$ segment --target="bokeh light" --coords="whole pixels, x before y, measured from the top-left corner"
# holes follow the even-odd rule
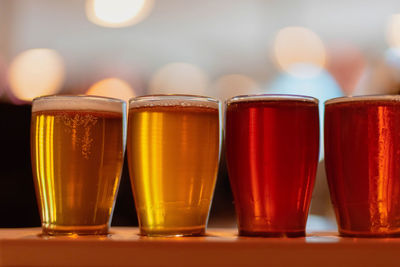
[[[258,84],[255,80],[248,76],[240,74],[231,74],[225,75],[220,77],[211,87],[212,90],[209,95],[217,98],[224,101],[234,96],[241,95],[251,94],[255,94],[260,93],[260,88]]]
[[[157,71],[152,77],[150,81],[149,88],[151,94],[187,94],[204,95],[208,86],[209,82],[208,76],[203,70],[196,66],[192,64],[180,62],[174,62],[166,65]]]
[[[386,50],[385,55],[385,60],[389,66],[391,66],[399,70],[400,70],[400,47],[398,48],[390,48]]]
[[[285,73],[281,75],[274,81],[270,84],[268,88],[267,93],[279,94],[286,94],[305,95],[314,97],[319,100],[320,128],[320,159],[324,157],[323,134],[324,102],[329,99],[337,97],[343,96],[343,93],[338,85],[335,80],[327,71],[323,70],[320,74],[314,77],[310,78],[301,78]]]
[[[396,48],[395,47],[391,48],[388,48],[385,52],[385,63],[390,67],[391,73],[393,73],[396,79],[396,81],[400,83],[400,47]]]
[[[389,91],[398,94],[400,91],[400,47],[398,48],[390,48],[386,50],[385,55],[385,62],[388,66],[389,67],[391,76],[394,77],[396,85],[395,84],[391,91],[390,89]]]
[[[309,29],[302,27],[287,27],[280,30],[276,36],[274,43],[274,55],[279,68],[293,75],[301,77],[310,77],[318,75],[325,66],[326,62],[326,51],[323,43],[316,33],[315,33]],[[308,68],[311,64],[314,68]]]
[[[354,95],[360,95],[383,94],[398,94],[400,90],[400,79],[399,70],[386,58],[379,58],[374,60],[372,64],[369,64],[365,72],[362,76],[359,84],[355,90]]]
[[[356,87],[359,83],[362,75],[366,68],[366,61],[365,57],[362,53],[356,46],[349,43],[335,43],[328,50],[328,59],[327,70],[331,73],[342,89],[345,95],[350,95],[354,94]]]
[[[386,38],[388,43],[390,47],[400,47],[400,14],[395,14],[390,17],[387,24],[386,34]]]
[[[55,94],[61,90],[65,77],[65,69],[63,60],[61,56],[56,50],[44,49],[33,49],[27,50],[16,56],[9,67],[8,78],[11,93],[17,98],[24,101],[29,101],[38,96]]]
[[[93,23],[105,27],[126,27],[137,23],[141,21],[148,16],[154,4],[153,0],[87,0],[86,5],[86,12],[87,18]]]
[[[134,89],[125,81],[121,79],[117,78],[106,78],[95,83],[91,86],[85,94],[88,95],[92,95],[117,98],[124,100],[128,102],[129,99],[135,96]]]

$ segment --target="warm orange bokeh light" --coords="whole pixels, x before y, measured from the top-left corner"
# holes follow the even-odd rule
[[[126,81],[116,78],[108,78],[99,81],[92,85],[89,89],[85,94],[88,95],[92,95],[117,98],[127,101],[131,98],[135,96],[135,93],[133,89]]]
[[[326,61],[326,53],[324,45],[321,39],[311,30],[303,27],[286,27],[279,31],[276,37],[274,45],[274,53],[278,66],[283,70],[297,76],[312,76],[318,74],[321,69],[325,67]],[[312,68],[306,67],[310,65],[315,66]],[[304,68],[298,66],[305,66]]]
[[[132,25],[137,23],[141,21],[148,16],[153,6],[153,0],[87,0],[86,5],[86,12],[88,19],[93,23],[105,27],[124,27]]]
[[[151,94],[188,94],[203,95],[206,90],[208,86],[208,78],[204,71],[198,67],[192,64],[179,62],[171,63],[166,65],[157,71],[153,76],[150,81],[149,89]]]
[[[20,100],[29,101],[38,96],[54,94],[60,90],[65,78],[65,70],[63,60],[59,53],[54,50],[48,49],[31,49],[23,52],[13,59],[9,69],[8,77],[11,93]]]

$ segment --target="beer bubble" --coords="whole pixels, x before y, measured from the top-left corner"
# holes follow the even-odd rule
[[[202,107],[218,109],[220,104],[219,101],[211,98],[199,96],[170,95],[155,95],[153,96],[144,96],[135,98],[131,100],[129,104],[129,108],[150,107],[163,107],[161,106],[168,107],[174,106],[191,107]]]

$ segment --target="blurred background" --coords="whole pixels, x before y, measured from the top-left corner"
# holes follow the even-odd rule
[[[0,170],[0,207],[2,211],[0,227],[23,227],[40,225],[32,181],[29,146],[30,104],[34,97],[50,94],[89,94],[115,97],[125,99],[146,94],[177,93],[207,95],[224,100],[235,95],[258,93],[284,93],[310,95],[320,99],[321,120],[323,116],[323,100],[344,95],[377,94],[398,94],[400,87],[400,2],[392,0],[340,0],[334,1],[322,0],[241,0],[85,0],[0,0],[0,123],[1,127]],[[336,226],[330,203],[325,174],[322,147],[308,230],[334,230]],[[225,164],[222,159],[209,225],[227,227],[235,225],[235,214]],[[136,225],[137,221],[127,172],[125,167],[112,225]]]

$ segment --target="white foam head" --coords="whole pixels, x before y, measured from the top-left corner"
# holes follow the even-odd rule
[[[260,94],[258,95],[241,95],[233,97],[227,100],[226,103],[228,105],[232,103],[241,102],[262,101],[297,101],[314,103],[318,104],[319,103],[318,99],[308,96],[299,95],[277,94]]]
[[[47,96],[41,97],[34,99],[32,106],[32,112],[42,111],[49,110],[83,110],[104,111],[121,113],[125,112],[126,108],[126,103],[123,101],[118,99],[102,97],[94,96],[80,96]]]
[[[209,97],[189,95],[151,95],[147,96],[143,96],[134,98],[129,101],[129,108],[146,107],[165,107],[172,106],[193,107],[204,107],[216,109],[220,108],[220,102],[217,100]]]
[[[339,103],[360,102],[361,101],[393,101],[400,102],[400,95],[366,95],[364,96],[350,96],[334,98],[326,101],[325,104],[326,105],[334,104]]]

